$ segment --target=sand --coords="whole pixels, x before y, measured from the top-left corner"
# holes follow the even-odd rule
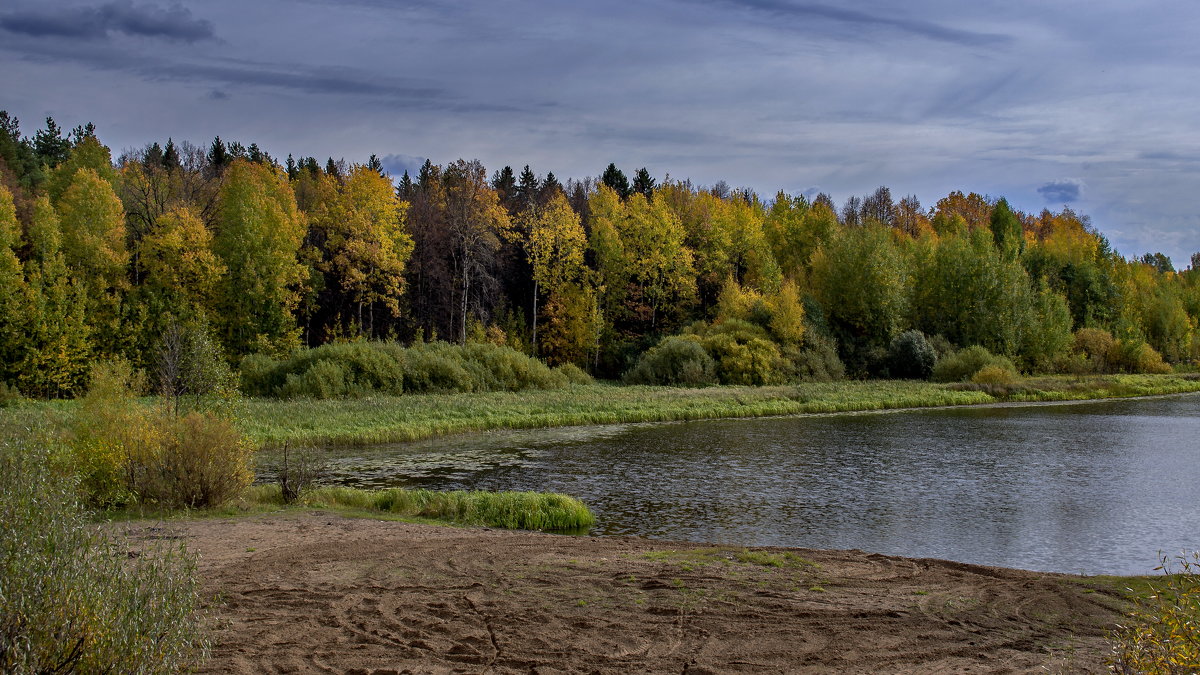
[[[742,549],[628,538],[599,538],[384,522],[317,511],[293,511],[274,515],[161,523],[127,523],[121,527],[135,542],[179,537],[198,556],[213,647],[201,672],[224,673],[801,673],[1102,672],[1106,632],[1121,616],[1116,595],[1077,577],[845,551],[764,548],[765,555],[746,555]]]

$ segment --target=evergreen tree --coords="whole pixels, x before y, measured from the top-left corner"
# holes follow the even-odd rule
[[[519,211],[523,211],[529,208],[537,201],[540,185],[539,181],[528,165],[525,166],[520,175],[515,191],[515,197],[514,201],[516,206]]]
[[[34,143],[34,149],[39,160],[52,168],[68,158],[71,147],[69,139],[63,137],[61,131],[51,116],[47,117],[45,129],[40,130],[35,134]]]
[[[407,168],[403,173],[396,190],[398,197],[405,201],[411,201],[415,187],[413,182],[407,170]]]
[[[213,175],[220,175],[232,160],[228,151],[226,144],[217,135],[212,142],[206,158],[210,173]]]
[[[382,177],[386,177],[386,175],[381,161],[376,154],[371,154],[366,165],[367,168],[377,173]]]
[[[498,197],[502,204],[512,212],[515,210],[514,204],[516,184],[516,179],[512,167],[506,165],[504,168],[494,173],[491,182],[492,189],[496,191]]]
[[[628,180],[625,174],[615,166],[615,163],[610,163],[601,176],[601,182],[610,188],[623,200],[628,198],[632,191]]]
[[[162,165],[164,169],[171,171],[180,168],[180,156],[172,138],[169,138],[163,152]]]
[[[632,188],[633,192],[640,193],[648,199],[652,199],[656,184],[655,179],[651,177],[647,169],[643,167],[636,172]]]

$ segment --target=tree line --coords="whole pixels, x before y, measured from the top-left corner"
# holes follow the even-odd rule
[[[65,133],[50,119],[32,136],[22,136],[16,119],[0,111],[0,381],[30,396],[53,397],[78,395],[93,360],[120,357],[146,367],[171,327],[183,326],[212,336],[232,363],[250,353],[285,356],[299,347],[362,339],[502,343],[555,365],[573,363],[601,377],[618,377],[665,336],[717,330],[723,321],[784,322],[762,338],[830,352],[855,376],[879,375],[880,353],[902,332],[915,329],[952,347],[981,345],[1029,370],[1062,369],[1078,330],[1102,330],[1119,339],[1143,341],[1173,364],[1200,358],[1200,254],[1181,272],[1161,253],[1126,260],[1080,215],[1070,210],[1021,213],[1004,200],[955,191],[927,209],[912,195],[895,200],[886,186],[837,207],[827,194],[762,197],[749,190],[654,179],[645,168],[628,175],[611,163],[597,178],[569,179],[506,167],[490,174],[479,161],[425,162],[415,176],[388,177],[375,155],[362,165],[305,157],[277,160],[256,146],[214,139],[206,148],[170,139],[113,158],[90,124]]]

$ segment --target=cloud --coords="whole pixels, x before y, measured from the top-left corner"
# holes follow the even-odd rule
[[[860,26],[878,26],[933,40],[971,46],[1008,44],[1013,39],[1009,36],[993,33],[984,33],[948,27],[934,22],[888,16],[882,13],[870,13],[847,8],[807,2],[788,2],[784,0],[708,0],[778,17],[807,21],[814,19],[822,19],[839,23]]]
[[[214,28],[211,22],[193,17],[189,10],[178,4],[164,8],[154,5],[135,5],[129,0],[116,0],[96,6],[85,6],[59,12],[17,11],[0,16],[0,27],[10,32],[36,37],[64,37],[80,39],[104,39],[114,32],[122,34],[165,39],[174,41],[193,42],[215,38]]]
[[[213,89],[207,94],[207,98],[214,100],[226,100],[230,99],[230,95],[226,92],[222,90],[218,89]]]
[[[1064,179],[1056,181],[1050,181],[1037,188],[1037,192],[1042,195],[1048,204],[1066,204],[1078,200],[1082,192],[1083,182],[1076,179]]]
[[[427,158],[403,154],[389,154],[380,159],[385,172],[397,180],[406,170],[414,180]]]

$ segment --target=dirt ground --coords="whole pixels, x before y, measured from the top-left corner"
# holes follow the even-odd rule
[[[214,645],[202,672],[219,673],[706,673],[905,672],[918,673],[1103,671],[1104,633],[1120,616],[1116,597],[1072,577],[846,551],[731,548],[624,538],[595,538],[385,522],[314,511],[222,520],[127,524],[122,528],[134,539],[182,538],[199,557]]]

